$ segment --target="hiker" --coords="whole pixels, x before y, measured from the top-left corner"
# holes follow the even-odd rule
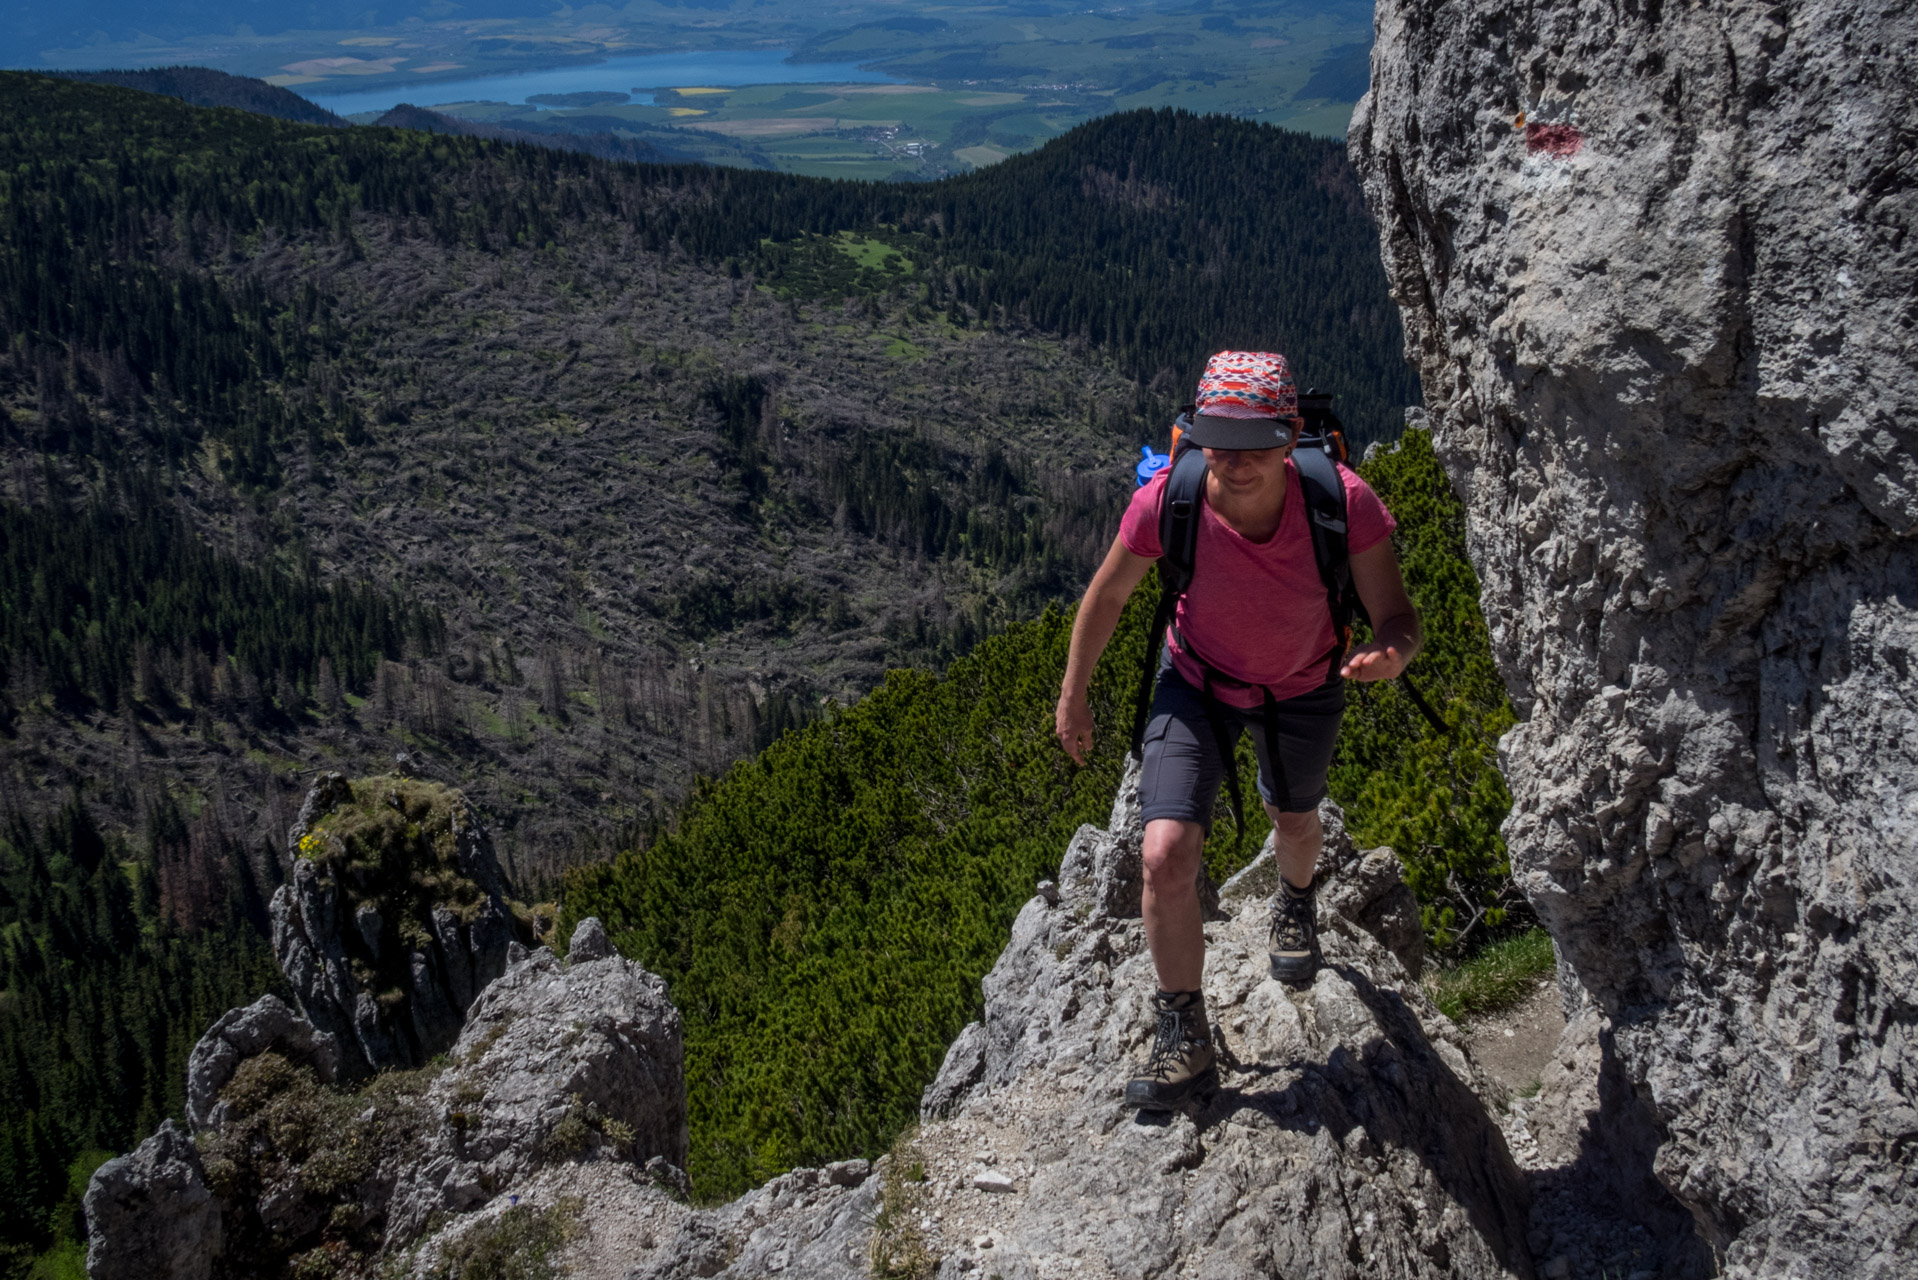
[[[1232,748],[1249,731],[1258,755],[1260,796],[1273,823],[1280,880],[1268,946],[1270,973],[1287,984],[1309,984],[1320,965],[1312,883],[1323,836],[1318,813],[1344,705],[1344,680],[1375,681],[1398,677],[1423,643],[1417,614],[1405,590],[1390,539],[1396,521],[1357,474],[1324,458],[1293,458],[1303,421],[1297,390],[1283,355],[1261,352],[1220,352],[1208,361],[1174,461],[1134,493],[1115,541],[1087,589],[1075,622],[1056,717],[1056,734],[1071,759],[1083,765],[1094,731],[1087,693],[1092,672],[1132,592],[1161,557],[1168,484],[1183,483],[1200,501],[1168,504],[1186,521],[1173,528],[1190,549],[1184,590],[1163,603],[1166,648],[1142,733],[1143,919],[1157,975],[1157,1032],[1145,1069],[1126,1086],[1127,1104],[1161,1110],[1217,1084],[1213,1044],[1202,992],[1204,939],[1197,887],[1204,844],[1222,777],[1237,791]],[[1372,626],[1374,641],[1348,651],[1333,615],[1354,592]],[[1339,542],[1329,553],[1308,519],[1308,507]],[[1348,565],[1350,592],[1328,591],[1329,574]],[[1195,458],[1177,482],[1178,457],[1203,449],[1203,475]],[[1311,461],[1312,491],[1302,486],[1300,461]]]

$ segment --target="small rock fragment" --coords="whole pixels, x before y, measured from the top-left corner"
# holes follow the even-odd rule
[[[1014,1187],[1013,1180],[1005,1174],[996,1170],[986,1170],[974,1176],[972,1185],[978,1190],[994,1193],[1003,1193],[1012,1191]]]
[[[852,1159],[831,1163],[825,1166],[823,1172],[826,1180],[830,1185],[851,1187],[861,1185],[870,1174],[870,1163],[863,1159]]]
[[[614,954],[614,950],[600,920],[596,917],[587,917],[578,922],[568,947],[568,963],[573,964],[604,959]]]

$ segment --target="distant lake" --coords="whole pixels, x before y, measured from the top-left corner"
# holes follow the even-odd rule
[[[532,96],[590,92],[634,93],[634,101],[649,102],[648,88],[805,83],[900,83],[899,78],[846,63],[787,63],[788,50],[748,50],[614,57],[588,65],[457,79],[440,79],[373,90],[320,93],[318,84],[295,89],[309,100],[340,115],[387,110],[403,102],[422,107],[469,101],[524,103]]]

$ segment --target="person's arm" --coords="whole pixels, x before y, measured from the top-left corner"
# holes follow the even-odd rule
[[[1106,558],[1094,576],[1079,607],[1071,635],[1067,667],[1055,715],[1055,732],[1063,748],[1076,764],[1083,765],[1092,742],[1093,722],[1087,695],[1092,673],[1100,656],[1116,628],[1129,597],[1156,561],[1131,553],[1116,537]]]
[[[1392,679],[1400,675],[1422,646],[1423,640],[1418,614],[1404,587],[1401,572],[1389,538],[1383,539],[1349,559],[1353,582],[1373,624],[1374,642],[1354,648],[1347,656],[1340,675],[1364,682]]]

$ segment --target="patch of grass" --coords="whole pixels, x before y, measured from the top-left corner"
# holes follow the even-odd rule
[[[882,241],[843,231],[838,234],[837,248],[861,267],[883,271],[911,271],[911,263],[899,249]]]
[[[489,1222],[468,1231],[442,1249],[440,1263],[426,1274],[433,1280],[549,1280],[559,1274],[553,1255],[581,1234],[581,1200],[572,1196],[540,1210],[528,1205],[516,1205]]]
[[[1488,946],[1455,967],[1440,971],[1425,980],[1425,990],[1442,1012],[1456,1021],[1480,1015],[1517,1004],[1532,991],[1540,977],[1553,971],[1555,960],[1549,935],[1541,927]]]
[[[881,1205],[873,1220],[873,1231],[869,1251],[870,1274],[876,1280],[931,1280],[938,1260],[932,1253],[918,1223],[925,1199],[925,1163],[917,1145],[917,1125],[904,1130],[893,1143],[881,1186]]]

